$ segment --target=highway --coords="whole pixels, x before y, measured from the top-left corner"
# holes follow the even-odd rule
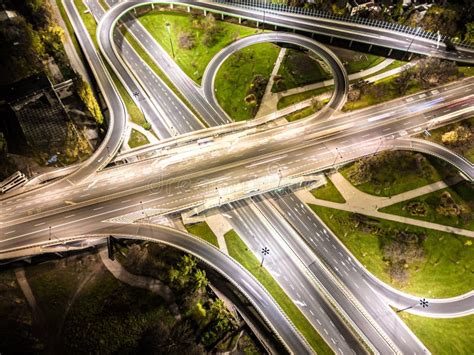
[[[91,177],[92,173],[85,174],[72,185],[60,182],[3,200],[0,208],[2,235],[0,242],[0,258],[11,256],[13,250],[33,251],[26,248],[36,245],[64,243],[64,236],[91,234],[103,228],[107,220],[145,208],[160,213],[185,210],[191,206],[198,205],[216,195],[216,186],[229,186],[239,182],[264,176],[277,170],[286,176],[295,176],[323,170],[381,150],[397,148],[425,151],[455,163],[469,177],[474,177],[473,165],[437,146],[418,141],[397,139],[452,120],[472,115],[473,80],[469,80],[390,102],[381,107],[372,108],[354,113],[329,117],[271,129],[254,126],[243,134],[230,133],[205,146],[194,143],[170,150],[165,156],[100,171]],[[357,347],[344,326],[337,324],[331,332],[334,347]],[[261,238],[269,238],[278,228],[281,237],[286,232],[282,226],[269,228],[261,225],[255,217],[255,211],[242,207],[241,215],[245,215],[245,221],[254,221],[251,225],[264,231]],[[397,341],[397,346],[402,349],[424,349],[406,329],[395,332],[384,328],[385,333],[396,340],[400,334],[410,346],[402,345],[403,341]],[[143,89],[143,107],[149,103],[149,115],[155,117],[160,91],[156,91],[156,99],[150,98],[148,89]],[[117,67],[123,66],[124,72],[116,72],[130,91],[136,83],[117,56]],[[99,157],[85,165],[88,170],[103,166],[103,146]],[[81,22],[73,6],[67,6],[68,12],[76,28]],[[82,44],[95,53],[84,29],[78,35]],[[114,113],[124,109],[120,101],[110,107],[112,120],[116,122]],[[346,94],[343,90],[337,90],[332,102],[342,103]],[[281,34],[282,38],[314,43],[304,37]],[[236,228],[248,242],[249,231],[241,223]],[[112,85],[103,92],[105,97],[117,95]],[[373,340],[379,349],[387,349],[384,341]],[[313,277],[323,279],[325,274],[318,274],[321,268],[313,270]],[[372,324],[367,324],[365,330],[370,338]],[[114,136],[119,130],[113,126],[108,132]],[[111,82],[109,77],[98,77],[98,81]],[[112,33],[101,29],[101,21],[97,34]],[[201,100],[198,87],[193,98]],[[342,334],[347,335],[347,342],[338,340]],[[186,132],[185,126],[178,126],[176,130]],[[261,37],[263,42],[272,36],[266,34]],[[383,312],[387,306],[382,300],[383,307],[376,312]],[[98,71],[104,69],[98,58]],[[314,285],[307,284],[306,290],[314,289]],[[311,306],[318,307],[324,305],[322,301]],[[326,274],[325,284],[332,285]],[[305,290],[305,300],[312,296]],[[121,51],[127,48],[122,40]],[[342,79],[346,73],[337,71]],[[130,77],[130,81],[124,80],[122,75]],[[345,78],[341,88],[347,87]],[[288,270],[297,270],[295,264]],[[181,88],[187,87],[183,80]],[[35,248],[34,253],[43,251]],[[344,309],[352,309],[347,304]],[[365,144],[361,146],[361,138]]]
[[[301,209],[302,203],[291,194],[287,197],[295,202],[291,207],[285,204],[277,206],[285,213],[286,221],[281,219],[280,215],[269,202],[272,195],[265,195],[254,198],[255,204],[269,222],[278,229],[280,234],[284,236],[289,247],[301,258],[313,256],[314,259],[321,259],[330,271],[315,262],[308,263],[307,266],[310,271],[324,286],[352,321],[368,339],[369,343],[373,345],[378,352],[385,353],[401,351],[402,354],[425,352],[426,348],[422,345],[416,337],[403,326],[403,322],[394,314],[390,314],[388,304],[380,300],[375,292],[363,294],[353,292],[352,288],[359,290],[360,280],[349,278],[345,280],[335,280],[343,268],[344,262],[349,266],[352,262],[352,256],[344,258],[338,255],[336,259],[332,259],[335,263],[327,263],[326,259],[320,257],[320,248],[327,248],[316,240],[321,238],[311,221],[301,221],[305,228],[303,232],[298,228],[293,232],[291,225],[294,225],[296,206]],[[306,243],[312,240],[314,244],[310,244],[312,252],[309,252],[298,244],[302,241],[301,236]],[[370,305],[363,301],[372,297],[376,298]],[[332,244],[329,248],[334,251]],[[401,343],[399,339],[405,339]],[[387,324],[392,325],[387,328]]]
[[[328,344],[335,346],[335,350],[345,354],[350,353],[359,354],[367,351],[360,344],[358,339],[354,336],[325,298],[321,296],[321,292],[311,280],[306,275],[305,265],[315,262],[312,258],[305,260],[303,268],[295,253],[288,253],[282,240],[288,237],[284,235],[278,235],[278,240],[272,225],[265,223],[262,215],[256,212],[251,200],[243,200],[222,207],[221,211],[226,215],[234,229],[259,259],[261,248],[268,246],[270,250],[270,255],[264,259],[265,267],[277,281],[306,317]]]
[[[378,294],[365,282],[364,273],[354,260],[354,257],[332,239],[328,238],[328,231],[315,216],[307,211],[308,207],[303,204],[292,194],[284,194],[277,192],[270,194],[268,198],[273,199],[286,220],[298,233],[315,254],[331,269],[333,274],[361,304],[363,308],[389,338],[393,340],[403,354],[414,353],[423,353],[427,351],[423,345],[404,324],[402,320],[393,312],[385,299],[381,299]],[[258,203],[263,206],[266,201],[260,199]],[[344,300],[343,295],[337,300]],[[366,330],[363,327],[364,335]]]

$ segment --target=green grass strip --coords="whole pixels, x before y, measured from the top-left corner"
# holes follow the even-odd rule
[[[260,263],[254,255],[246,246],[235,231],[231,230],[224,235],[229,254],[233,258],[246,268],[265,288],[272,296],[302,335],[303,335],[316,353],[321,354],[333,354],[332,350],[307,319],[301,312],[275,280],[265,268],[260,267]]]
[[[474,332],[471,330],[474,323],[474,315],[456,318],[429,318],[410,314],[406,312],[398,313],[400,317],[431,352],[433,354],[474,354]]]
[[[334,86],[332,85],[330,86],[324,87],[306,91],[299,93],[282,97],[279,101],[277,105],[277,109],[280,110],[287,107],[305,100],[334,90]]]
[[[130,137],[128,144],[131,148],[134,148],[143,145],[148,144],[149,142],[148,138],[140,132],[134,129],[132,129]]]
[[[340,203],[345,203],[346,201],[343,197],[339,191],[335,186],[330,179],[327,179],[327,183],[324,185],[315,189],[311,190],[311,192],[315,198],[316,198],[333,202]]]
[[[185,227],[189,233],[190,233],[196,236],[205,240],[210,243],[219,248],[219,246],[218,241],[216,236],[206,222],[201,222],[189,225],[185,225]]]

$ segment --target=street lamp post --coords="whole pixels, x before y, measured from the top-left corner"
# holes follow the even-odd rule
[[[138,106],[141,112],[143,117],[145,117],[144,113],[141,106],[139,98],[140,97],[140,93],[138,91],[134,91],[133,94],[134,97],[136,98]]]
[[[406,52],[405,55],[405,57],[408,53],[416,37],[421,30],[421,27],[418,27],[411,40],[408,47]]]
[[[143,206],[143,202],[141,201],[140,200],[140,204],[142,211],[142,213],[145,217],[148,224],[149,222],[148,215],[146,213]]]
[[[175,54],[172,40],[171,35],[170,28],[171,24],[168,22],[167,21],[165,25],[169,36],[169,39],[172,52],[173,59],[174,57],[175,59]]]
[[[419,300],[419,303],[407,307],[396,311],[398,313],[402,312],[409,309],[416,307],[418,305],[419,305],[423,308],[427,308],[429,306],[429,302],[424,298],[423,298]]]
[[[261,268],[263,265],[265,256],[268,255],[269,255],[270,252],[268,248],[267,247],[263,247],[261,250],[262,256],[262,260],[260,266]]]

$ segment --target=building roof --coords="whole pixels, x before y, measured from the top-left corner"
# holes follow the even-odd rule
[[[51,88],[51,83],[48,78],[44,73],[39,73],[26,78],[25,78],[13,83],[1,87],[0,91],[1,95],[8,103],[12,103],[23,99],[35,94],[43,90]]]

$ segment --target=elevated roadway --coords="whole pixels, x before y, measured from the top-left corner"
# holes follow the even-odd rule
[[[323,127],[316,124],[296,126],[289,132],[282,127],[268,132],[254,132],[248,136],[239,138],[235,142],[243,146],[236,149],[222,142],[217,142],[209,147],[201,147],[194,153],[211,155],[214,161],[206,161],[205,157],[185,151],[174,156],[167,156],[146,163],[140,162],[131,166],[107,170],[97,174],[94,180],[61,190],[52,188],[49,194],[44,191],[31,193],[28,203],[23,200],[26,196],[14,198],[2,207],[2,225],[4,237],[0,242],[3,257],[29,244],[44,243],[48,237],[48,243],[62,243],[62,236],[71,232],[81,234],[100,229],[106,219],[142,208],[151,207],[160,209],[165,213],[171,210],[187,208],[192,204],[206,199],[215,194],[214,186],[222,184],[223,177],[230,184],[249,177],[248,171],[250,166],[253,177],[263,176],[277,164],[286,175],[302,174],[323,169],[388,148],[389,144],[378,142],[382,138],[391,140],[402,135],[400,129],[411,131],[429,126],[430,121],[440,116],[446,116],[446,111],[461,115],[467,114],[460,105],[446,108],[429,98],[406,106],[410,114],[399,118],[393,113],[370,122],[371,116],[361,116],[327,124]],[[453,97],[460,99],[461,90],[472,85],[467,82],[452,90]],[[369,134],[364,139],[365,146],[360,147],[360,136]],[[307,161],[302,161],[301,155],[312,157]],[[331,125],[340,127],[331,130]],[[303,135],[306,139],[300,142]],[[145,164],[152,162],[152,166]]]

